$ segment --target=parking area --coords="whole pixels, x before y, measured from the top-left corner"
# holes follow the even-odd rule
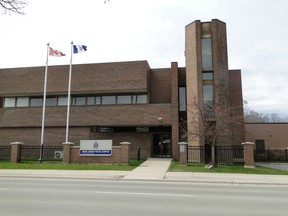
[[[288,163],[256,163],[256,165],[262,166],[270,168],[284,170],[288,171]]]

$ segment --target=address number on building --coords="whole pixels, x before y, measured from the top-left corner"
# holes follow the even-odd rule
[[[136,127],[136,132],[149,132],[149,127]]]

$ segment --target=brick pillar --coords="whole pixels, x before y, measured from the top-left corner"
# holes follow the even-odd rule
[[[21,142],[14,142],[10,143],[11,145],[11,152],[10,161],[14,163],[18,163],[21,162],[21,146],[24,144]]]
[[[61,144],[63,144],[63,162],[66,163],[70,163],[71,159],[71,146],[75,144],[71,142],[66,142]]]
[[[180,159],[179,157],[180,163],[182,165],[187,165],[188,160],[187,155],[188,157],[187,152],[187,142],[180,142],[178,143],[179,147],[179,155]]]
[[[252,142],[246,142],[242,143],[242,144],[244,148],[244,160],[245,164],[244,167],[247,168],[255,168],[254,157],[254,143]]]
[[[127,164],[129,163],[130,155],[130,147],[131,143],[129,142],[121,142],[120,145],[121,145],[120,160],[120,164]]]

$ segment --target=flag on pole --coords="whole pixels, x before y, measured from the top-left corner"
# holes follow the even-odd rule
[[[87,46],[85,45],[74,45],[72,40],[71,45],[71,55],[69,71],[68,89],[68,93],[67,110],[66,127],[66,136],[65,141],[67,144],[69,137],[69,122],[70,110],[71,86],[72,68],[72,58],[73,54],[77,54],[78,53],[87,51]]]
[[[73,53],[75,54],[87,51],[87,46],[85,45],[73,45]]]
[[[64,54],[58,50],[54,49],[50,47],[49,48],[49,54],[50,56],[61,57],[66,55]]]

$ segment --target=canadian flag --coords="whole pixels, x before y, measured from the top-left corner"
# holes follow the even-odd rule
[[[50,47],[49,48],[49,55],[52,56],[61,57],[66,55],[64,54],[58,50],[54,49]]]

